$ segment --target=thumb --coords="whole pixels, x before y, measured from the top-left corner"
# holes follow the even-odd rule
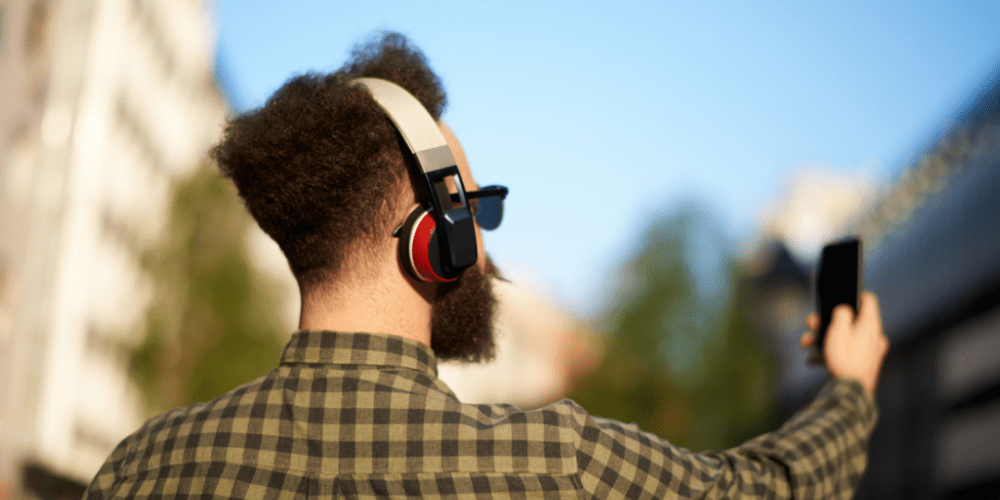
[[[850,326],[854,319],[854,313],[851,307],[846,304],[840,304],[835,307],[833,311],[830,324],[828,328],[828,334],[836,334],[833,332],[850,331]]]

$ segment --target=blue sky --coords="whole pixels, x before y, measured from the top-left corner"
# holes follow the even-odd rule
[[[505,183],[510,189],[503,227],[485,236],[487,249],[502,268],[547,292],[554,301],[582,317],[592,314],[606,297],[607,276],[632,251],[650,220],[694,199],[711,209],[734,242],[753,236],[763,204],[778,196],[794,170],[812,165],[850,174],[865,172],[886,183],[898,174],[903,159],[939,131],[1000,60],[1000,1],[920,2],[707,2],[401,2],[278,2],[217,0],[218,50],[234,94],[242,108],[256,108],[291,75],[307,71],[331,71],[343,64],[353,45],[380,30],[399,30],[422,49],[449,92],[449,107],[444,116],[463,143],[479,184]]]

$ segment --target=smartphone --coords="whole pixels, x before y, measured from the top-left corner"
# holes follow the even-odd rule
[[[820,326],[817,332],[817,348],[821,353],[825,335],[830,323],[833,310],[838,304],[849,304],[857,315],[862,283],[863,260],[861,240],[856,238],[850,238],[842,241],[826,245],[821,254],[816,280],[817,309],[820,315]]]

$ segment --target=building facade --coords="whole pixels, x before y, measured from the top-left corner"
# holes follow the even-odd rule
[[[213,34],[206,8],[200,0],[162,2],[114,0],[77,1],[7,0],[0,3],[0,75],[0,154],[0,306],[0,492],[32,491],[45,497],[44,488],[54,484],[86,484],[117,442],[142,423],[142,403],[128,376],[128,349],[140,341],[141,324],[151,291],[139,264],[143,252],[158,236],[166,218],[172,184],[202,164],[208,147],[217,140],[226,110],[213,76]]]
[[[996,73],[956,116],[955,123],[928,147],[924,148],[882,202],[858,221],[856,232],[868,241],[866,284],[880,296],[885,329],[893,344],[879,387],[880,422],[872,438],[870,464],[858,498],[995,498],[1000,488],[1000,258],[1000,124],[1000,73]]]
[[[859,212],[838,236],[859,235],[865,244],[864,285],[879,296],[885,331],[892,344],[876,394],[881,417],[870,442],[870,462],[856,498],[960,499],[995,498],[1000,488],[1000,258],[1000,126],[1000,73],[993,73],[954,116],[954,120],[906,162],[904,172],[870,209]],[[768,311],[781,309],[781,294],[790,297],[784,309],[795,311],[796,323],[813,309],[812,266],[795,260],[778,246],[758,272],[758,307],[780,351],[787,352],[793,366],[785,370],[780,394],[784,417],[807,402],[826,378],[824,369],[804,367],[805,355],[794,344],[803,327],[767,321]]]

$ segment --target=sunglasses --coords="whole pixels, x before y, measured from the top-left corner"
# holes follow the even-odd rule
[[[467,191],[465,194],[477,224],[483,229],[488,230],[494,230],[499,226],[502,220],[503,212],[503,202],[509,191],[507,187],[496,185],[487,186],[475,191]],[[461,203],[457,193],[451,193],[451,199],[453,203]]]

